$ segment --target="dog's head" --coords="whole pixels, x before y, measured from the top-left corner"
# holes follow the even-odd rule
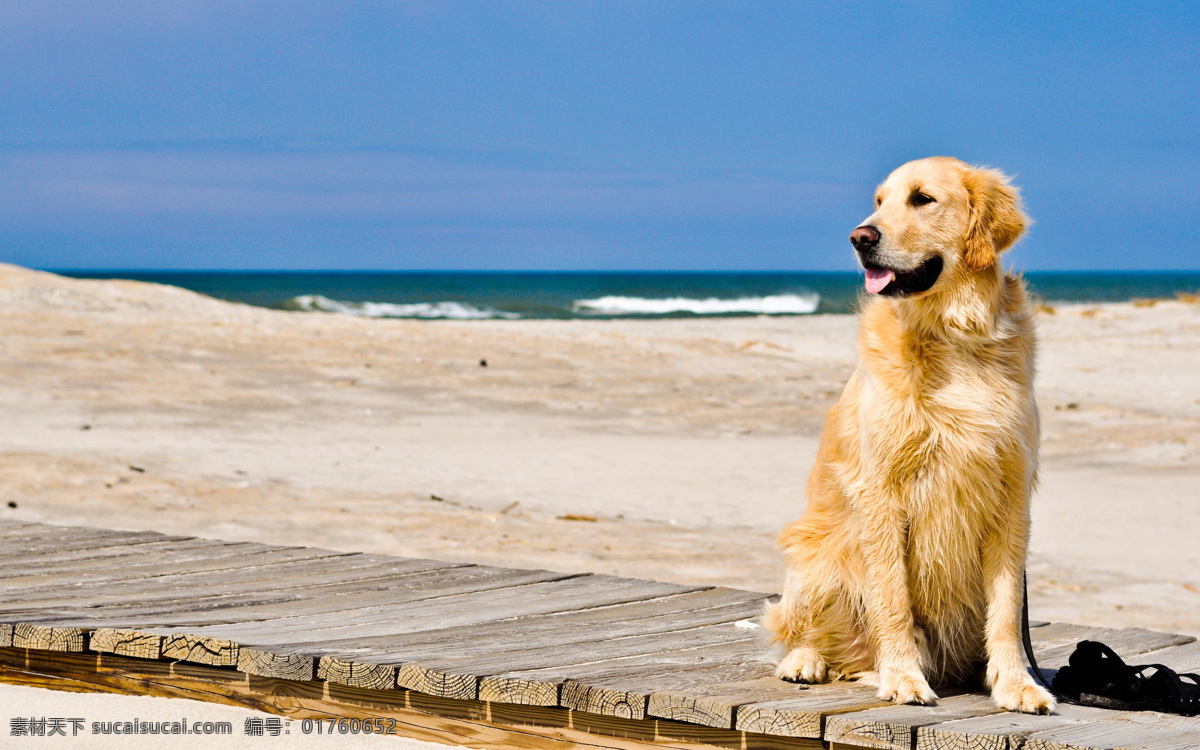
[[[1019,193],[998,170],[976,168],[949,157],[934,157],[909,162],[896,169],[875,192],[875,212],[849,235],[866,274],[866,289],[872,293],[895,297],[916,297],[930,292],[951,279],[993,268],[1000,254],[1019,238],[1030,220],[1022,213]]]

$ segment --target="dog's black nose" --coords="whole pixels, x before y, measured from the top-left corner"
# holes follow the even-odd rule
[[[849,239],[856,250],[860,253],[867,252],[875,248],[880,240],[881,236],[879,232],[874,226],[865,225],[859,227],[852,231]]]

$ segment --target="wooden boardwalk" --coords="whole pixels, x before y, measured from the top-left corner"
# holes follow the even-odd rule
[[[647,747],[802,748],[830,747],[913,748],[1200,748],[1200,719],[1065,706],[1055,716],[1033,717],[1002,712],[983,694],[946,692],[937,707],[894,706],[878,702],[871,687],[848,682],[806,687],[773,679],[753,623],[768,595],[753,592],[594,575],[580,575],[131,532],[0,521],[0,681],[57,688],[173,696],[249,706],[293,718],[386,718],[406,736],[485,748]],[[1033,629],[1038,658],[1046,669],[1062,665],[1078,639],[1102,639],[1124,657],[1193,671],[1200,667],[1200,644],[1190,637],[1134,629],[1111,630],[1045,623]]]

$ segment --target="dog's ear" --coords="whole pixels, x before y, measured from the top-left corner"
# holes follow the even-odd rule
[[[964,260],[969,269],[976,271],[983,270],[996,262],[1000,253],[1012,245],[1021,235],[1030,221],[1022,211],[1019,192],[1011,185],[1008,177],[997,170],[989,169],[971,168],[964,174],[963,181],[969,195],[970,209],[967,231],[964,243]]]

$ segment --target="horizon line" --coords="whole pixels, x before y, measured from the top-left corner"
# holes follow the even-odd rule
[[[53,273],[289,273],[303,274],[332,273],[342,274],[367,273],[447,274],[494,273],[519,274],[630,274],[794,274],[798,273],[821,274],[861,274],[863,270],[769,269],[505,269],[396,269],[383,268],[363,269],[329,268],[300,269],[280,268],[155,268],[123,267],[43,267],[23,266],[30,269]],[[1158,269],[1154,268],[1136,269],[1074,269],[1050,268],[1046,269],[1024,269],[1018,273],[1103,273],[1122,274],[1135,273],[1200,274],[1200,268],[1190,269]]]

